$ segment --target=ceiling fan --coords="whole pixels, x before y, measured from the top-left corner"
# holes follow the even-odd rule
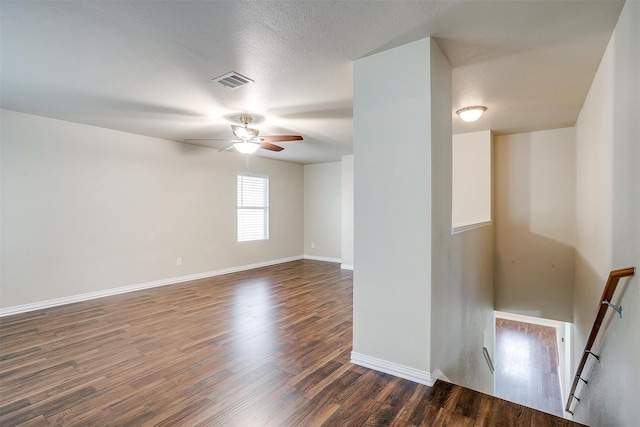
[[[200,138],[185,139],[184,142],[201,141],[222,141],[230,143],[218,151],[225,151],[234,148],[242,154],[252,154],[259,148],[277,152],[284,150],[283,147],[273,144],[273,142],[286,142],[303,140],[302,136],[298,135],[275,135],[258,137],[259,131],[254,128],[247,127],[253,120],[253,116],[241,115],[238,119],[243,126],[231,125],[231,127],[236,139]]]

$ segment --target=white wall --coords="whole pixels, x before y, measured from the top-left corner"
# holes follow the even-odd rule
[[[347,269],[353,269],[354,259],[354,166],[353,155],[346,155],[342,157],[341,163],[342,167],[341,171],[342,183],[341,202],[342,240],[341,244],[342,268]]]
[[[354,78],[354,277],[353,360],[365,356],[387,365],[393,364],[409,368],[419,376],[428,377],[430,366],[431,246],[431,134],[430,39],[425,39],[354,61]],[[410,127],[398,125],[407,121],[407,114],[416,118]],[[397,79],[398,70],[403,70],[403,79]]]
[[[574,297],[574,370],[583,349],[596,312],[609,270],[631,266],[640,267],[640,123],[640,9],[640,2],[628,1],[624,6],[613,34],[577,122],[577,188],[576,285]],[[607,318],[603,346],[599,348],[600,360],[585,374],[590,384],[577,394],[581,400],[575,407],[576,420],[591,425],[636,426],[640,417],[640,408],[637,403],[640,395],[640,335],[640,271],[634,277],[620,282],[614,302],[622,304],[624,317],[620,318],[610,312]]]
[[[448,62],[433,40],[426,39],[356,61],[354,68],[355,267],[354,272],[354,335],[352,361],[416,381],[431,382],[434,374],[440,371],[449,379],[462,385],[491,393],[494,381],[482,353],[486,330],[493,334],[492,244],[493,235],[491,226],[451,236],[452,175],[451,120],[451,71]],[[407,110],[419,118],[411,129],[396,126],[406,115]],[[405,70],[404,80],[394,78],[398,68]]]
[[[494,137],[495,199],[494,213],[495,227],[495,308],[502,311],[564,321],[573,321],[573,310],[575,214],[575,128],[565,128],[536,132]]]
[[[342,234],[341,229],[342,216],[341,201],[342,195],[341,172],[341,162],[304,165],[304,247],[305,257],[315,259],[337,262],[341,261]]]
[[[493,230],[491,226],[471,230],[451,236],[451,228],[453,187],[451,117],[451,69],[447,60],[432,39],[431,46],[431,137],[432,229],[431,338],[430,342],[431,372],[441,371],[450,380],[458,384],[490,394],[494,392],[493,377],[483,355],[484,342],[493,343],[495,331],[493,309]],[[491,195],[489,191],[484,202],[491,205]]]
[[[457,229],[488,222],[492,220],[492,138],[491,131],[483,131],[456,135],[452,136],[452,228]]]
[[[447,270],[445,280],[434,281],[432,296],[432,339],[431,343],[432,371],[440,370],[453,382],[489,394],[494,394],[494,384],[493,377],[483,355],[483,346],[487,346],[492,357],[495,332],[493,310],[493,226],[486,226],[454,235],[451,240],[446,258],[442,257],[441,262]]]
[[[2,179],[1,208],[2,256],[1,305],[5,308],[165,279],[294,257],[303,255],[303,166],[291,163],[251,157],[248,171],[270,176],[271,222],[270,241],[236,244],[235,208],[236,202],[236,172],[245,170],[245,158],[240,155],[158,139],[3,110],[1,115]],[[183,265],[176,266],[176,257],[182,257]]]

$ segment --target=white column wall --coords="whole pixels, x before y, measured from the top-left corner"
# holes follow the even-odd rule
[[[430,343],[431,373],[441,372],[450,380],[458,384],[487,393],[493,393],[493,378],[483,355],[483,346],[487,342],[490,346],[494,339],[493,314],[493,231],[490,225],[451,236],[452,204],[452,192],[451,71],[449,63],[433,40],[431,44],[431,161],[432,217],[431,250],[432,259]],[[491,203],[489,192],[486,202]]]
[[[346,155],[342,157],[341,165],[342,189],[341,195],[342,199],[341,207],[342,211],[342,240],[341,244],[342,268],[347,269],[353,269],[354,261],[354,166],[353,155]]]
[[[434,40],[425,39],[356,61],[354,69],[354,166],[355,186],[354,321],[353,362],[429,385],[440,374],[462,385],[491,393],[493,389],[492,377],[483,357],[482,348],[485,342],[493,343],[493,285],[493,229],[486,227],[451,236],[452,195],[451,68]],[[408,111],[414,118],[411,127],[404,126]],[[397,79],[397,69],[403,69],[403,79]]]
[[[431,98],[430,39],[425,39],[358,60],[354,64],[354,231],[354,332],[352,360],[366,358],[379,362],[386,366],[397,365],[399,369],[408,368],[418,376],[428,379],[430,363],[431,251]]]

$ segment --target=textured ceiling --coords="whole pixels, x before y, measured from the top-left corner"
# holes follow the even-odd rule
[[[624,2],[616,1],[512,1],[169,1],[1,1],[1,96],[2,108],[178,141],[188,138],[231,138],[228,116],[241,112],[257,113],[264,119],[256,125],[262,135],[290,133],[303,135],[303,142],[281,143],[286,149],[278,154],[259,149],[257,155],[302,163],[334,161],[352,152],[352,62],[356,59],[432,35],[453,66],[453,110],[472,104],[486,105],[489,109],[484,118],[472,125],[461,122],[452,111],[453,132],[460,133],[491,129],[500,134],[569,126],[574,124]],[[232,90],[210,80],[232,70],[252,78],[255,84]]]

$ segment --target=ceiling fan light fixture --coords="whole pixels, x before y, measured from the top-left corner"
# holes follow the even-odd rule
[[[252,154],[259,148],[259,144],[251,142],[245,142],[247,141],[243,142],[237,142],[233,144],[234,148],[238,151],[243,154]]]
[[[474,122],[478,120],[484,113],[487,109],[487,107],[481,106],[470,106],[472,107],[467,107],[457,110],[456,113],[460,118],[466,122]]]

